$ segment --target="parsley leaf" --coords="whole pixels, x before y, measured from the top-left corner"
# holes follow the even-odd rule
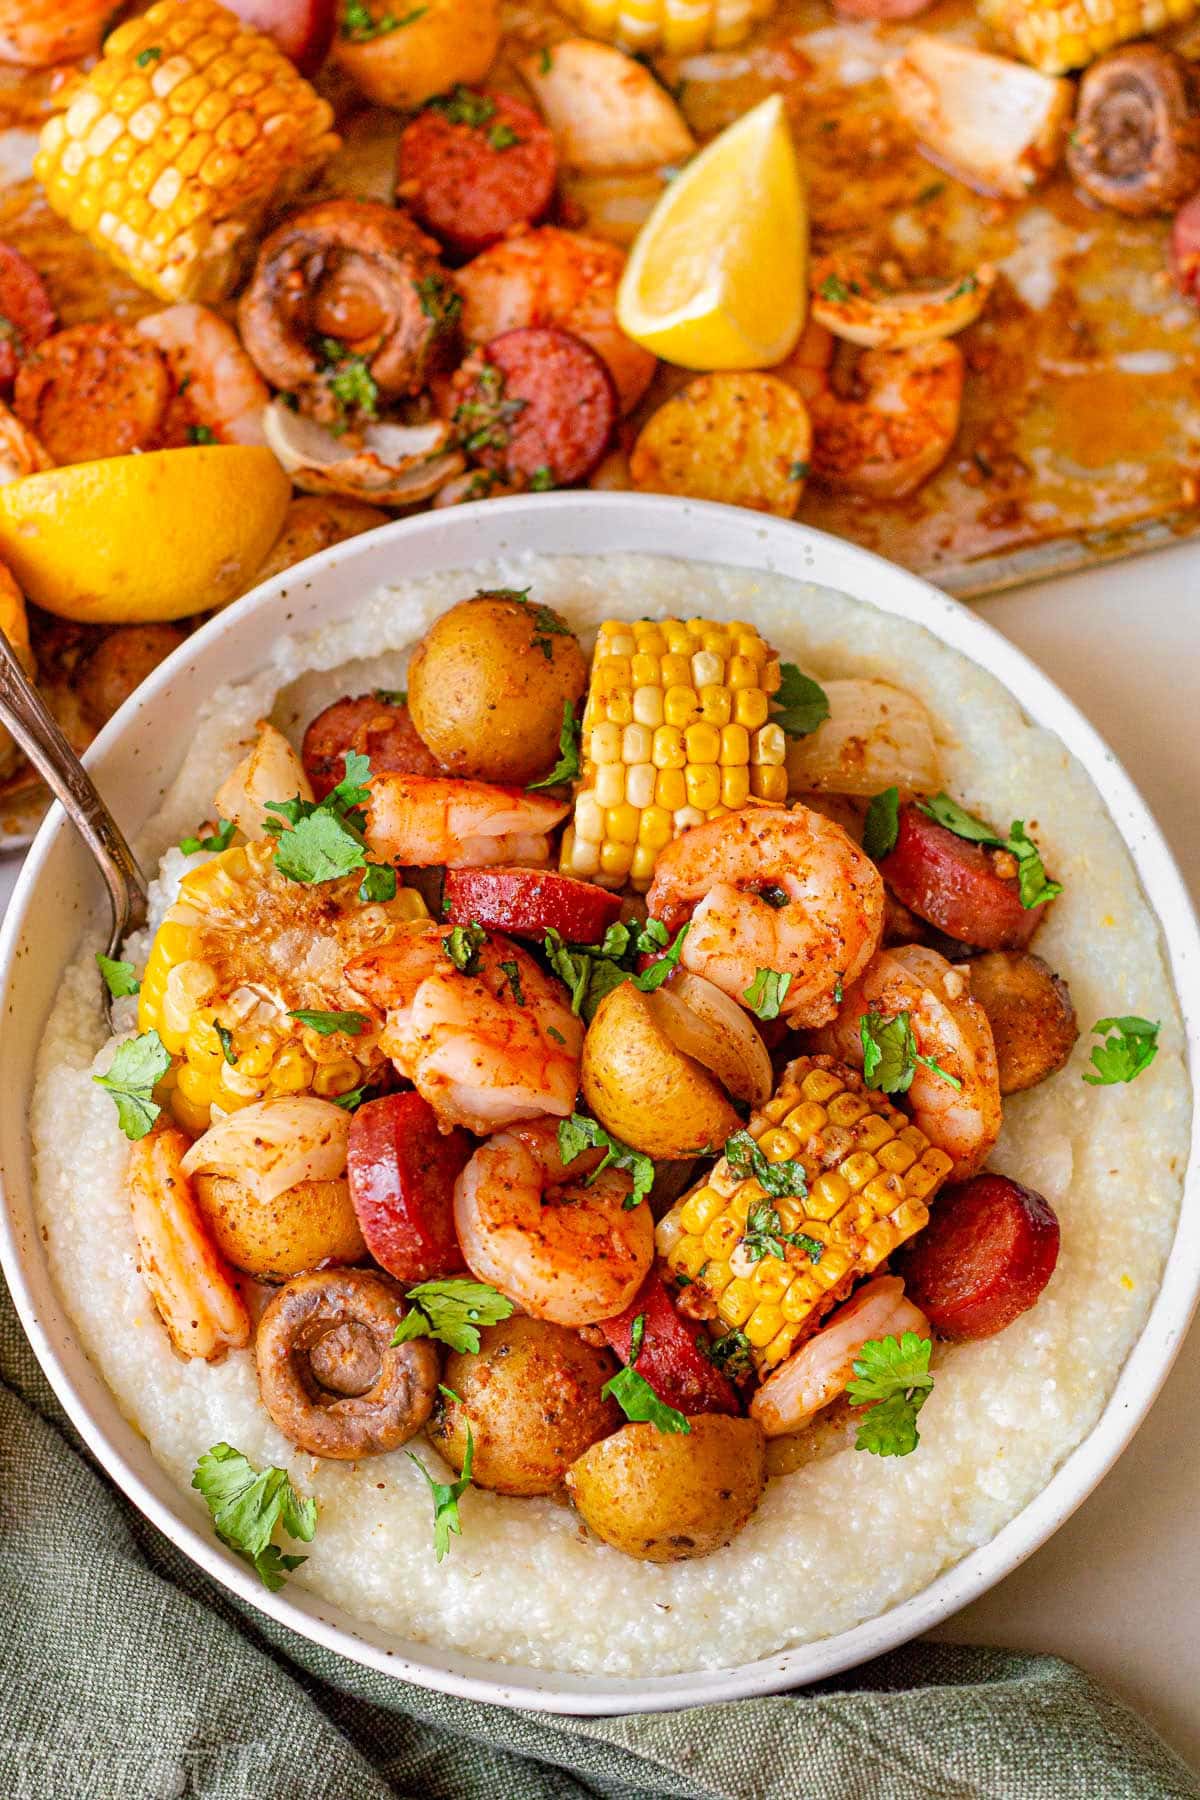
[[[717,1339],[706,1341],[702,1335],[698,1340],[699,1348],[711,1363],[732,1381],[737,1381],[749,1375],[753,1367],[750,1342],[741,1328],[735,1328]]]
[[[215,833],[204,837],[187,836],[180,840],[178,848],[185,854],[192,855],[202,851],[221,852],[229,847],[237,828],[232,821],[221,820]]]
[[[353,1112],[362,1103],[367,1092],[367,1086],[361,1085],[338,1095],[329,1096],[331,1103],[347,1111]]]
[[[771,714],[772,721],[780,726],[788,737],[802,737],[811,734],[829,715],[829,701],[824,689],[814,680],[802,673],[796,665],[784,662],[781,666],[781,684],[774,698],[777,710]]]
[[[910,1088],[918,1065],[924,1066],[957,1091],[961,1091],[962,1081],[943,1069],[934,1059],[918,1051],[908,1010],[887,1017],[870,1008],[860,1019],[860,1038],[864,1055],[863,1072],[867,1086],[888,1094],[905,1093]]]
[[[258,1472],[242,1453],[223,1441],[212,1447],[197,1462],[191,1484],[202,1495],[209,1508],[218,1538],[255,1567],[266,1588],[276,1592],[283,1585],[287,1573],[306,1561],[306,1557],[284,1553],[270,1540],[277,1525],[300,1542],[312,1542],[318,1514],[314,1499],[298,1495],[284,1469],[272,1466]]]
[[[1103,1042],[1091,1048],[1091,1062],[1096,1072],[1084,1072],[1082,1080],[1091,1085],[1108,1085],[1131,1082],[1148,1067],[1157,1054],[1161,1022],[1147,1020],[1136,1015],[1100,1019],[1092,1028],[1094,1033],[1108,1033]]]
[[[526,1003],[521,983],[519,965],[515,960],[502,960],[498,966],[507,979],[514,999],[518,1006],[524,1007]]]
[[[135,59],[136,65],[140,68],[145,68],[151,63],[161,59],[163,52],[161,46],[148,46],[138,53]]]
[[[542,946],[552,969],[571,991],[571,1011],[590,1023],[603,997],[625,981],[631,981],[642,992],[654,992],[679,964],[682,946],[690,926],[686,923],[671,942],[661,921],[651,920],[639,927],[619,923],[610,927],[600,945],[567,946],[557,931],[548,930]],[[658,958],[640,973],[632,966],[642,956],[654,956]]]
[[[769,1021],[779,1017],[782,1005],[793,980],[792,973],[782,973],[769,969],[759,968],[750,987],[744,991],[743,996],[749,1008],[760,1020]]]
[[[370,419],[378,417],[379,389],[365,357],[348,352],[340,340],[326,337],[321,340],[321,350],[326,366],[325,380],[330,392],[343,412],[357,412]]]
[[[891,786],[873,797],[868,808],[864,824],[863,849],[872,860],[879,861],[894,848],[898,834],[899,793],[897,786]]]
[[[754,1178],[766,1194],[774,1198],[806,1197],[808,1192],[807,1176],[802,1163],[790,1159],[771,1163],[748,1130],[743,1129],[734,1133],[726,1142],[723,1153],[731,1173],[739,1179]]]
[[[420,1457],[411,1451],[405,1452],[423,1474],[431,1490],[434,1508],[434,1543],[436,1560],[440,1563],[450,1549],[450,1533],[461,1535],[462,1529],[458,1506],[458,1502],[471,1483],[474,1448],[473,1434],[468,1424],[466,1449],[461,1476],[451,1483],[439,1483],[431,1475]]]
[[[267,832],[276,838],[274,866],[288,878],[309,885],[324,883],[368,866],[364,845],[365,816],[362,809],[370,795],[365,783],[370,773],[370,759],[356,750],[345,753],[345,776],[321,802],[306,802],[298,796],[283,802],[265,801],[263,810],[278,815],[291,829],[273,819],[265,820]]]
[[[580,727],[570,700],[563,700],[563,719],[559,740],[560,758],[548,776],[539,781],[527,784],[526,791],[538,791],[577,779],[580,773]]]
[[[220,1045],[223,1058],[227,1065],[236,1067],[239,1058],[234,1046],[233,1034],[226,1026],[216,1022],[214,1026]]]
[[[922,812],[959,837],[983,846],[1007,851],[1017,860],[1020,903],[1026,909],[1051,901],[1063,891],[1060,883],[1048,880],[1040,852],[1026,831],[1023,820],[1013,821],[1008,838],[1001,838],[986,824],[967,812],[943,792],[926,801],[916,802]]]
[[[456,1277],[419,1283],[406,1292],[410,1308],[397,1328],[391,1344],[396,1345],[424,1336],[442,1341],[458,1352],[476,1354],[480,1345],[478,1326],[496,1324],[509,1317],[514,1310],[513,1303],[490,1285],[469,1279]]]
[[[690,1434],[691,1426],[684,1414],[660,1400],[648,1381],[631,1367],[626,1366],[605,1383],[601,1391],[601,1398],[613,1397],[631,1422],[651,1422],[660,1432],[670,1434]]]
[[[646,1322],[644,1313],[640,1313],[634,1318],[631,1329],[629,1361],[629,1367],[635,1365],[641,1350],[644,1339]]]
[[[451,93],[435,97],[427,102],[428,107],[441,113],[450,123],[463,124],[477,128],[487,123],[495,116],[496,105],[490,98],[460,84]]]
[[[802,1232],[789,1232],[784,1230],[778,1212],[768,1201],[749,1209],[745,1231],[740,1241],[751,1261],[757,1263],[767,1256],[786,1261],[784,1244],[792,1245],[805,1251],[811,1264],[815,1265],[820,1262],[825,1247],[820,1241]]]
[[[388,9],[376,19],[364,0],[345,0],[340,31],[342,37],[351,42],[367,42],[408,26],[424,16],[429,9],[427,5],[421,5],[399,18]]]
[[[289,1016],[316,1031],[320,1036],[328,1037],[339,1031],[354,1036],[360,1035],[369,1028],[370,1021],[367,1015],[356,1011],[327,1011],[303,1009],[296,1009],[289,1012]]]
[[[492,126],[487,138],[489,146],[495,151],[500,152],[517,145],[522,141],[514,129],[504,121]]]
[[[359,900],[365,904],[389,902],[397,896],[397,878],[395,869],[389,866],[367,863],[358,893]]]
[[[138,1141],[150,1131],[161,1110],[153,1098],[153,1089],[170,1068],[172,1060],[155,1029],[121,1042],[106,1074],[92,1076],[95,1082],[110,1093],[116,1105],[120,1130],[132,1141]]]
[[[443,950],[458,971],[467,976],[474,976],[480,971],[480,952],[488,940],[487,931],[477,923],[473,921],[464,926],[454,926],[443,938]]]
[[[460,316],[463,302],[461,296],[444,276],[434,274],[423,278],[414,283],[423,314],[432,321],[437,330],[442,330],[453,324]]]
[[[193,424],[188,426],[187,431],[188,440],[191,445],[202,446],[208,446],[215,445],[218,441],[215,433],[210,426],[202,424]]]
[[[140,986],[133,963],[108,958],[104,953],[97,952],[94,959],[111,996],[115,999],[132,996],[139,992]]]
[[[931,1342],[908,1330],[898,1340],[894,1335],[865,1342],[853,1364],[855,1378],[848,1383],[846,1393],[853,1404],[871,1406],[858,1425],[855,1448],[879,1455],[901,1456],[911,1453],[920,1441],[915,1421],[935,1381],[929,1370]]]
[[[529,479],[529,491],[534,492],[553,491],[558,486],[553,471],[548,464],[543,464],[534,469]]]
[[[818,292],[821,298],[833,304],[840,304],[846,302],[850,297],[850,289],[840,277],[831,274],[822,282]]]
[[[594,1171],[585,1178],[584,1185],[591,1185],[606,1167],[612,1166],[633,1176],[633,1188],[623,1203],[626,1210],[634,1208],[644,1200],[651,1190],[655,1173],[653,1160],[610,1135],[596,1120],[576,1112],[559,1122],[557,1129],[558,1148],[564,1164],[569,1164],[590,1148],[603,1148],[605,1152],[603,1159]]]

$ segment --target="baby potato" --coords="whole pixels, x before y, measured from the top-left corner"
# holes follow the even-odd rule
[[[721,372],[698,377],[658,408],[641,431],[630,460],[630,471],[639,490],[721,501],[791,519],[796,514],[809,464],[812,437],[808,411],[798,393],[779,377],[757,372]]]
[[[474,1439],[472,1478],[476,1485],[509,1495],[547,1494],[557,1489],[570,1465],[593,1443],[617,1429],[622,1415],[614,1400],[601,1398],[601,1389],[621,1365],[607,1349],[591,1347],[576,1332],[559,1325],[516,1314],[501,1323],[481,1330],[478,1354],[451,1353],[443,1373],[443,1386],[460,1396],[459,1402],[442,1397],[427,1430],[431,1442],[457,1471],[463,1470],[469,1425]]]
[[[747,1524],[760,1499],[766,1479],[766,1441],[756,1421],[716,1414],[693,1415],[689,1434],[662,1433],[651,1423],[630,1423],[586,1451],[567,1473],[566,1482],[578,1511],[592,1531],[610,1545],[639,1560],[665,1562],[707,1555],[728,1543]]]
[[[703,1146],[723,1144],[741,1123],[721,1084],[697,1060],[678,1049],[656,1015],[653,995],[645,995],[627,981],[605,995],[585,1036],[581,1070],[582,1091],[591,1111],[607,1132],[656,1159],[679,1159],[696,1155]]]
[[[436,621],[411,659],[408,676],[408,706],[419,735],[445,768],[453,774],[521,785],[549,774],[558,759],[566,704],[575,705],[585,688],[587,669],[581,647],[557,613],[505,591],[480,594],[451,608]]]
[[[191,1177],[195,1196],[220,1251],[235,1268],[265,1280],[282,1281],[326,1263],[350,1264],[366,1258],[367,1253],[345,1178],[302,1180],[264,1204],[241,1181],[222,1175],[198,1174]]]
[[[496,55],[500,41],[499,0],[430,0],[398,21],[389,0],[368,0],[367,8],[376,31],[343,25],[334,43],[333,58],[372,102],[403,110],[416,108],[432,97],[462,84],[471,85],[483,79]]]

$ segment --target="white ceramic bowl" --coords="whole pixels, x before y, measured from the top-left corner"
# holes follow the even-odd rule
[[[992,1540],[887,1614],[830,1638],[734,1669],[635,1681],[550,1673],[432,1649],[357,1623],[298,1587],[269,1595],[249,1569],[199,1524],[80,1348],[51,1278],[34,1223],[27,1118],[35,1050],[62,970],[85,924],[101,916],[103,892],[86,853],[56,806],[38,834],[0,934],[0,1256],[31,1344],[69,1416],[98,1459],[143,1513],[209,1574],[249,1602],[315,1642],[394,1677],[496,1703],[583,1714],[664,1709],[774,1691],[827,1677],[908,1640],[983,1593],[1044,1542],[1084,1499],[1130,1440],[1173,1362],[1200,1290],[1200,1158],[1194,1145],[1175,1242],[1158,1298],[1099,1422],[1039,1495]],[[1187,1028],[1191,1069],[1200,1068],[1200,935],[1184,886],[1153,819],[1117,760],[1071,703],[1014,647],[957,603],[915,577],[846,542],[743,510],[650,496],[574,494],[525,497],[427,514],[344,543],[270,582],[214,619],[153,674],[101,735],[88,760],[116,815],[132,834],[150,817],[183,758],[196,709],[217,685],[255,672],[271,639],[349,615],[360,597],[388,581],[451,570],[524,548],[547,554],[664,553],[823,583],[925,626],[1006,684],[1031,719],[1055,732],[1090,773],[1126,843],[1160,921]]]

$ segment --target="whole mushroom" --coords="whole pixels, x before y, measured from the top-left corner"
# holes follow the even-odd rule
[[[1080,84],[1075,124],[1069,139],[1067,162],[1072,179],[1095,200],[1128,216],[1141,216],[1170,211],[1200,185],[1200,115],[1188,65],[1181,57],[1152,43],[1137,43],[1111,52],[1089,67]]]
[[[428,1420],[437,1391],[439,1364],[435,1346],[427,1337],[392,1346],[392,1338],[406,1311],[400,1287],[383,1273],[355,1268],[311,1272],[289,1282],[272,1297],[261,1318],[255,1340],[260,1395],[274,1423],[299,1449],[324,1458],[351,1460],[392,1451],[410,1439]]]

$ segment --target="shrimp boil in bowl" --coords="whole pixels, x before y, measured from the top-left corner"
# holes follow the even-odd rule
[[[686,968],[748,1005],[764,972],[776,976],[780,1013],[795,1025],[816,1025],[831,1019],[837,1010],[836,990],[859,976],[876,949],[883,929],[884,886],[873,864],[837,823],[798,805],[787,812],[748,808],[693,827],[661,851],[647,898],[650,914],[674,930],[691,921],[680,959]]]

